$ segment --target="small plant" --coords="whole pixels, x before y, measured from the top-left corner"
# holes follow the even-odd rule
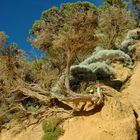
[[[64,131],[63,129],[58,127],[59,128],[54,129],[56,130],[52,132],[48,132],[46,133],[45,134],[42,139],[43,140],[57,140],[60,135],[63,135]]]
[[[45,133],[42,139],[43,140],[57,140],[59,136],[63,135],[64,131],[62,128],[58,127],[58,125],[62,120],[62,118],[54,116],[50,117],[46,120],[44,122],[43,120],[42,127]]]

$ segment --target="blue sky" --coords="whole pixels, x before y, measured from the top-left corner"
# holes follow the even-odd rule
[[[28,53],[32,51],[32,47],[31,44],[26,41],[28,36],[29,36],[28,32],[35,20],[39,19],[41,15],[42,11],[48,9],[53,6],[59,6],[63,3],[68,2],[75,2],[78,0],[0,0],[0,31],[5,31],[6,33],[9,37],[8,42],[15,42],[19,45],[21,49],[23,49]],[[91,2],[98,6],[99,5],[101,4],[103,0],[85,0],[90,2]],[[80,0],[83,1],[85,1],[84,0]]]

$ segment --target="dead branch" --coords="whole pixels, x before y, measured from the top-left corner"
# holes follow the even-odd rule
[[[29,89],[25,88],[20,88],[20,90],[24,95],[29,96],[33,98],[37,99],[42,102],[47,103],[51,100],[50,99],[48,96],[42,95],[37,92],[35,92]]]
[[[21,87],[17,87],[15,90],[11,91],[11,93],[16,92],[24,94],[24,95],[32,98],[35,99],[39,100],[41,102],[45,103],[45,104],[49,102],[50,100],[50,98],[51,97],[40,94],[40,92],[34,91],[29,88]]]

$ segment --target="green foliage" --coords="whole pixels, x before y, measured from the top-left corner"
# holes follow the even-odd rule
[[[104,62],[96,62],[98,63],[94,63],[87,65],[76,65],[71,67],[71,71],[72,77],[73,75],[76,79],[78,78],[80,80],[90,81],[94,81],[98,79],[99,78],[109,78],[114,75],[114,71],[113,68]]]
[[[83,25],[85,26],[86,24],[84,25],[83,22],[88,23],[85,19],[85,21],[83,21],[83,18],[87,19],[91,15],[96,17],[94,12],[98,11],[97,10],[97,8],[92,4],[88,2],[77,2],[75,3],[67,3],[62,5],[60,9],[59,9],[55,7],[50,8],[50,9],[43,12],[42,13],[41,19],[37,21],[36,20],[32,27],[32,28],[30,31],[31,36],[29,40],[33,43],[34,46],[43,50],[46,50],[53,45],[54,36],[58,36],[60,34],[68,31],[68,29],[73,28],[73,30],[76,30],[78,26],[79,30]],[[95,21],[94,17],[93,19],[92,17],[92,21]],[[91,25],[94,23],[90,24]]]
[[[32,62],[29,62],[30,64],[31,69],[37,70],[41,70],[44,64],[45,64],[44,60],[40,59],[41,60],[36,60]]]
[[[97,9],[95,5],[89,2],[84,1],[86,2],[79,2],[81,1],[74,3],[68,3],[62,4],[61,9],[62,9],[62,13],[65,15],[67,15],[69,13],[73,13],[74,12],[75,13],[80,12],[84,12],[89,10],[92,11],[96,11]]]
[[[135,26],[135,22],[133,18],[131,17],[130,12],[129,12],[125,9],[121,9],[117,7],[111,6],[108,7],[104,9],[101,9],[99,16],[99,22],[98,26],[97,35],[99,39],[98,42],[98,46],[100,46],[104,48],[109,48],[107,49],[113,48],[113,49],[117,47],[115,46],[121,43],[124,38],[125,34],[127,33],[128,29],[133,29]]]
[[[0,32],[0,55],[1,57],[5,57],[9,58],[9,62],[10,60],[10,59],[14,58],[18,58],[21,59],[24,53],[24,51],[19,49],[19,46],[15,43],[11,43],[10,46],[7,42],[7,40],[8,36],[3,32]]]
[[[48,10],[42,12],[42,20],[45,20],[47,23],[47,21],[51,21],[52,17],[53,16],[57,15],[59,12],[58,8],[54,6],[55,7],[53,7]]]
[[[132,57],[135,53],[134,53],[136,49],[136,44],[135,46],[136,41],[140,39],[140,31],[138,28],[133,30],[128,31],[127,35],[125,39],[121,44],[119,47],[119,49],[123,51],[128,54],[128,55]]]
[[[59,137],[60,136],[64,133],[64,130],[62,128],[58,127],[58,125],[62,120],[62,118],[55,116],[53,116],[47,119],[47,120],[42,123],[42,127],[45,133],[45,134],[42,139],[43,140],[57,140]]]
[[[55,116],[53,116],[47,119],[47,120],[42,123],[42,127],[44,131],[45,132],[49,132],[54,131],[57,126],[62,120],[62,118]]]
[[[44,21],[42,20],[36,20],[33,25],[31,30],[29,30],[30,35],[31,34],[34,34],[38,32],[40,32],[43,27],[42,28],[43,24],[45,27]]]
[[[64,25],[59,31],[60,34],[63,34],[69,31],[70,30],[70,26],[68,24],[64,24]]]
[[[126,4],[124,0],[104,0],[103,7],[105,8],[111,6],[122,8],[123,8],[127,5]]]
[[[7,45],[7,40],[8,36],[3,32],[0,32],[0,56],[5,56],[9,57],[7,56],[12,57],[16,56],[20,53],[18,52],[19,46],[15,43],[13,43],[9,45],[8,43]]]
[[[11,57],[19,55],[18,54],[18,50],[19,48],[17,44],[13,43],[9,46],[5,46],[4,48],[1,48],[1,52],[0,50],[1,55],[6,56],[6,55],[10,57],[11,55]]]
[[[4,47],[6,45],[8,36],[7,36],[5,32],[0,32],[0,47]]]
[[[133,45],[134,44],[134,40],[132,39],[127,39],[123,41],[119,47],[119,49],[125,52],[126,53],[128,53],[128,47]]]
[[[139,40],[140,38],[140,29],[137,28],[137,29],[132,30],[128,31],[126,38],[126,39],[130,39]]]
[[[63,136],[64,130],[61,128],[56,128],[55,131],[51,132],[46,132],[42,139],[43,140],[58,140],[58,139],[62,134]]]
[[[132,61],[130,57],[128,56],[130,55],[125,54],[123,51],[119,50],[102,50],[95,52],[89,57],[80,64],[81,65],[88,65],[99,61],[102,62],[102,61],[111,62],[118,60],[119,62],[119,60],[122,61],[127,64],[131,65],[132,63]]]

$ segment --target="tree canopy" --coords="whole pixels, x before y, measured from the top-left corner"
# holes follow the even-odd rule
[[[79,2],[75,3],[67,3],[62,5],[60,9],[56,8],[58,7],[53,7],[50,9],[43,12],[40,20],[36,21],[35,22],[31,30],[30,29],[30,33],[32,36],[30,39],[34,46],[39,48],[43,50],[47,50],[49,47],[53,45],[53,41],[54,41],[57,35],[58,38],[58,36],[66,33],[71,31],[76,32],[84,31],[87,27],[91,29],[97,24],[97,14],[98,10],[97,10],[96,6],[88,2]]]

